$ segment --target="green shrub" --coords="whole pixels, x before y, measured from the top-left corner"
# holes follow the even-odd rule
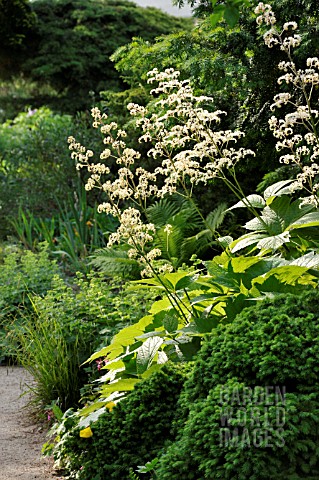
[[[44,295],[50,289],[52,280],[58,271],[58,267],[55,261],[51,261],[45,244],[43,244],[38,253],[6,247],[1,252],[2,260],[0,265],[0,362],[15,355],[15,344],[7,338],[8,331],[11,331],[13,323],[18,324],[22,321],[22,318],[30,314],[33,310],[31,299],[32,294]]]
[[[216,332],[203,347],[195,364],[192,376],[188,381],[180,398],[180,409],[177,438],[161,458],[157,471],[158,478],[162,480],[176,480],[182,478],[186,480],[219,479],[257,480],[316,479],[319,474],[319,453],[317,447],[319,436],[319,404],[318,400],[319,358],[319,346],[317,340],[319,333],[318,308],[319,300],[318,291],[307,291],[299,296],[289,295],[263,302],[240,313],[232,324],[217,327]]]
[[[224,384],[212,389],[206,398],[195,403],[179,439],[170,447],[160,461],[160,465],[157,471],[160,480],[184,479],[196,480],[213,479],[231,480],[235,478],[239,480],[258,480],[317,479],[319,472],[319,461],[317,447],[319,432],[319,405],[317,393],[304,394],[287,393],[283,401],[278,401],[275,394],[270,394],[264,402],[241,402],[247,392],[247,384],[229,380]],[[232,402],[231,411],[220,403],[226,390],[231,398],[241,400]],[[254,387],[251,392],[253,397],[258,395],[258,387]],[[222,423],[221,419],[225,417],[225,413],[229,414],[226,422]]]
[[[233,324],[219,327],[216,333],[203,347],[196,368],[196,378],[188,392],[190,402],[200,398],[205,398],[210,390],[219,384],[234,378],[251,386],[264,385],[285,385],[288,392],[299,392],[312,391],[319,378],[319,345],[313,341],[319,334],[319,295],[317,290],[307,291],[300,295],[281,295],[274,299],[258,303],[253,307],[245,310],[238,316]]]
[[[24,113],[20,113],[13,121],[8,121],[0,126],[0,185],[1,227],[0,232],[3,236],[10,231],[7,222],[8,217],[16,217],[20,205],[38,215],[47,216],[57,209],[56,199],[64,199],[69,192],[73,190],[76,178],[72,182],[74,167],[74,162],[70,159],[66,141],[68,136],[74,127],[74,123],[71,117],[66,115],[55,115],[48,109],[43,107],[37,110],[30,110]]]
[[[17,356],[18,361],[31,373],[36,383],[32,388],[34,395],[33,402],[40,408],[57,401],[62,410],[76,406],[81,394],[81,387],[88,382],[88,376],[96,376],[98,368],[80,369],[80,365],[98,348],[108,343],[112,336],[122,327],[135,319],[135,315],[142,316],[147,308],[147,296],[141,303],[141,296],[133,292],[129,292],[118,282],[106,282],[102,276],[95,274],[86,279],[79,273],[72,286],[67,285],[63,279],[57,276],[53,278],[51,288],[44,297],[38,296],[32,296],[32,302],[33,312],[28,312],[20,322],[12,325],[7,341],[12,354]],[[88,388],[84,390],[87,396],[91,393]]]
[[[1,311],[0,318],[1,323],[7,322],[9,318],[17,318],[26,309],[32,310],[30,296],[32,294],[44,295],[50,289],[53,276],[58,273],[58,267],[55,261],[50,260],[45,243],[39,253],[34,253],[30,251],[17,249],[13,251],[4,250],[3,255],[3,259],[0,265],[0,307]]]
[[[161,371],[154,373],[146,380],[137,385],[135,389],[123,400],[114,407],[112,411],[102,415],[97,422],[92,425],[93,436],[89,438],[79,438],[79,427],[77,427],[67,414],[59,432],[60,442],[56,447],[54,456],[59,465],[66,467],[71,478],[76,478],[84,480],[102,480],[109,478],[116,480],[122,480],[128,478],[130,468],[136,469],[137,465],[142,465],[158,454],[168,440],[172,438],[171,426],[176,414],[176,403],[186,377],[187,369],[166,364]]]

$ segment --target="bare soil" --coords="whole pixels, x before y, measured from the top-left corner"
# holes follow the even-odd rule
[[[0,480],[44,480],[59,479],[54,474],[51,460],[41,457],[41,450],[42,444],[46,441],[45,432],[35,421],[28,411],[26,405],[30,398],[26,395],[21,396],[26,389],[26,382],[30,382],[30,378],[23,368],[15,367],[10,367],[0,366]]]

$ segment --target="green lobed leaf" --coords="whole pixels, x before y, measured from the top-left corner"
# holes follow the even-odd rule
[[[224,308],[225,310],[226,316],[228,321],[233,321],[236,316],[239,313],[243,310],[243,308],[247,306],[247,296],[241,293],[240,294],[231,296],[228,297],[227,302]]]
[[[186,272],[175,272],[173,273],[168,273],[164,276],[161,276],[161,279],[165,278],[169,283],[172,287],[173,290],[175,291],[179,289],[186,288],[192,281],[192,277]]]
[[[101,392],[104,396],[108,396],[110,394],[114,392],[120,392],[129,391],[133,390],[135,386],[140,380],[137,378],[123,378],[121,379],[105,385],[101,388]]]
[[[106,412],[106,411],[105,407],[99,408],[97,406],[97,408],[86,416],[81,419],[78,425],[79,429],[88,427],[92,423],[96,422],[100,416]],[[94,406],[103,403],[108,403],[106,402],[96,402],[98,403],[91,405]]]
[[[105,406],[106,402],[107,404],[109,400],[104,400],[106,401],[99,401],[95,402],[87,407],[84,408],[80,410],[80,415],[82,416],[86,416]]]
[[[234,5],[230,5],[225,8],[224,16],[225,20],[232,29],[238,22],[240,15],[239,9]]]
[[[196,333],[210,333],[219,324],[223,317],[223,315],[206,314],[210,307],[206,307],[208,308],[203,311],[204,315],[200,317],[195,317],[194,322],[197,328],[197,332],[193,332]]]
[[[253,280],[253,285],[257,288],[259,292],[294,292],[299,285],[313,285],[315,278],[314,276],[308,273],[308,268],[306,267],[295,265],[284,265],[273,269],[262,276],[258,277]]]
[[[256,257],[249,257],[242,256],[238,257],[235,257],[230,260],[230,264],[234,273],[243,273],[252,266],[259,263],[260,262],[260,258]]]
[[[199,350],[201,346],[201,338],[199,337],[187,337],[186,336],[185,341],[181,342],[181,338],[178,340],[180,340],[178,346],[184,357],[187,361],[191,361],[197,353]]]
[[[162,311],[167,310],[173,309],[173,308],[168,298],[166,297],[164,297],[164,298],[153,303],[150,309],[150,313],[152,314],[156,314]]]
[[[115,359],[119,356],[125,351],[125,347],[131,345],[135,342],[135,338],[139,337],[141,335],[145,332],[146,327],[152,323],[154,318],[152,314],[144,317],[137,323],[127,327],[123,328],[119,333],[115,335],[110,345],[101,349],[93,354],[86,362],[90,362],[96,359],[103,357],[108,356],[109,360]]]
[[[225,6],[221,5],[216,5],[218,6],[214,7],[213,13],[209,16],[212,27],[215,27],[223,17],[224,16]]]

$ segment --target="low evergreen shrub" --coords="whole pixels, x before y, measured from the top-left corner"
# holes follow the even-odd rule
[[[186,377],[189,367],[180,367],[172,364],[166,364],[161,370],[153,374],[147,379],[137,385],[133,391],[110,411],[99,417],[98,421],[91,426],[93,434],[90,438],[80,438],[80,429],[67,414],[59,434],[60,442],[55,448],[54,456],[59,465],[66,467],[69,477],[84,480],[103,480],[107,479],[120,480],[128,478],[131,469],[136,470],[138,465],[142,465],[158,454],[169,440],[173,439],[171,428],[176,415],[176,404]]]
[[[218,327],[214,336],[203,345],[197,364],[193,382],[189,384],[187,392],[189,403],[201,398],[206,398],[209,391],[217,385],[234,378],[251,386],[264,385],[284,385],[289,392],[310,392],[319,387],[319,343],[315,341],[319,335],[319,294],[317,290],[307,291],[300,295],[280,295],[273,300],[264,301],[244,310],[232,324]]]
[[[160,459],[156,477],[162,480],[246,479],[255,480],[285,480],[314,479],[319,477],[319,452],[318,448],[319,432],[319,343],[319,295],[315,289],[299,296],[289,295],[262,302],[241,312],[232,324],[219,326],[209,341],[204,344],[190,378],[186,383],[179,402],[179,417],[177,437]]]

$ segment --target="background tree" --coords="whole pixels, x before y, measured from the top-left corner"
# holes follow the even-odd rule
[[[5,78],[18,68],[19,62],[21,59],[21,55],[25,53],[26,48],[24,43],[34,26],[35,18],[34,14],[32,13],[30,4],[28,0],[0,0],[0,34],[1,38],[0,51],[0,77]]]
[[[122,0],[36,0],[30,4],[37,23],[26,40],[27,51],[25,60],[21,65],[21,70],[25,76],[42,84],[48,84],[55,89],[60,98],[59,107],[69,113],[85,108],[92,102],[92,94],[106,88],[118,90],[122,87],[122,83],[109,58],[118,47],[131,41],[133,37],[139,36],[147,40],[151,40],[160,35],[184,28],[190,24],[189,20],[174,18],[154,8],[141,8],[130,2]]]

